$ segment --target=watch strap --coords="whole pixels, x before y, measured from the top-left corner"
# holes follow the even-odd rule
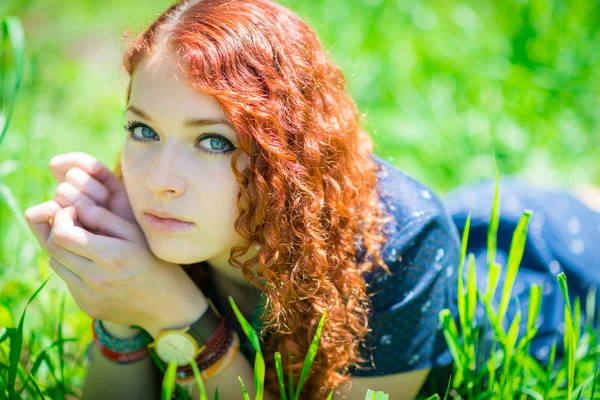
[[[188,330],[186,333],[190,334],[197,342],[199,348],[207,344],[209,339],[215,332],[218,327],[221,320],[221,316],[214,306],[211,300],[207,298],[209,305],[206,311],[197,321],[190,325]]]

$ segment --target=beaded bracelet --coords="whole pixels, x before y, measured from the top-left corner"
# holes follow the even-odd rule
[[[223,356],[215,363],[209,366],[207,369],[199,370],[200,376],[204,382],[222,372],[229,366],[236,356],[240,347],[240,341],[239,336],[236,332],[232,330],[232,338],[231,345],[227,347],[227,350]],[[176,376],[176,383],[181,384],[191,383],[195,381],[195,377],[192,370],[192,374],[184,377]]]
[[[144,348],[137,351],[124,353],[120,353],[114,352],[106,348],[102,343],[95,339],[94,343],[99,349],[103,356],[111,361],[121,365],[130,364],[145,358],[148,354],[147,348]]]
[[[120,339],[109,334],[104,328],[99,320],[94,319],[92,323],[93,341],[105,358],[109,360],[122,365],[132,363],[144,358],[149,354],[142,331],[131,338]]]
[[[206,368],[216,361],[216,358],[224,353],[231,342],[231,334],[232,330],[228,328],[223,317],[217,328],[204,347],[206,347],[199,354],[196,359],[199,368]],[[184,371],[188,370],[191,371],[191,362],[189,363],[178,367],[176,371]]]
[[[211,353],[207,356],[203,356],[204,351],[196,360],[196,363],[199,371],[201,371],[208,368],[219,360],[227,351],[231,344],[233,340],[233,330],[229,329],[227,335],[225,339],[217,350]],[[176,376],[182,378],[188,377],[193,374],[193,369],[191,363],[188,364],[177,369]]]
[[[143,334],[141,331],[132,337],[126,338],[118,338],[111,335],[107,332],[102,323],[101,320],[95,319],[93,321],[93,327],[101,342],[109,349],[116,352],[129,352],[138,350],[147,345]]]

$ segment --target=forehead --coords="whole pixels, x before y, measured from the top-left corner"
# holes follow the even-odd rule
[[[183,70],[186,66],[178,60],[173,53],[165,50],[145,57],[139,62],[134,71],[132,78],[132,85],[129,103],[145,111],[153,116],[161,117],[168,111],[169,115],[185,118],[220,117],[228,119],[216,98],[191,88],[187,81]]]

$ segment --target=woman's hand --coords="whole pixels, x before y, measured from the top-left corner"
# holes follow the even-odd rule
[[[53,225],[47,236],[43,232],[35,232],[46,252],[51,256],[50,264],[53,269],[67,284],[78,306],[90,317],[125,325],[135,325],[141,327],[154,337],[164,328],[180,328],[190,324],[199,318],[208,306],[206,297],[188,276],[180,265],[163,261],[154,256],[146,244],[143,234],[137,226],[99,206],[87,206],[77,210],[71,205],[56,212]],[[25,217],[33,228],[40,221],[47,221],[47,217],[52,211],[43,203],[27,210]],[[114,237],[101,236],[89,232],[74,223],[77,218],[81,219],[85,224],[111,233]]]
[[[49,165],[52,173],[58,184],[54,199],[27,209],[24,215],[30,227],[44,251],[49,253],[45,245],[52,228],[54,217],[58,211],[68,206],[74,205],[78,202],[85,205],[100,205],[135,226],[129,228],[129,232],[134,233],[136,227],[139,232],[129,239],[141,244],[147,244],[144,236],[135,218],[124,186],[117,176],[95,158],[87,153],[79,152],[71,152],[54,156],[50,161]],[[74,222],[75,226],[85,228],[89,231],[107,236],[113,236],[117,234],[114,230],[102,231],[101,227],[93,220],[86,220],[81,216]]]
[[[84,152],[70,152],[54,156],[50,161],[49,166],[55,179],[58,184],[54,200],[63,208],[74,204],[78,200],[86,204],[102,206],[114,214],[132,223],[137,223],[123,182],[109,169],[94,157]]]

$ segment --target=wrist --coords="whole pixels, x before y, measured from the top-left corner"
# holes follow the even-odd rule
[[[149,326],[145,329],[151,336],[154,340],[163,330],[174,329],[181,329],[193,324],[195,322],[199,320],[202,315],[208,310],[209,306],[208,302],[205,297],[193,302],[189,301],[187,303],[193,307],[180,308],[178,311],[166,316],[161,319],[156,321],[156,324]]]
[[[120,339],[130,338],[138,334],[141,330],[138,328],[134,328],[130,326],[125,325],[104,320],[101,321],[102,326],[106,331],[110,335]]]

